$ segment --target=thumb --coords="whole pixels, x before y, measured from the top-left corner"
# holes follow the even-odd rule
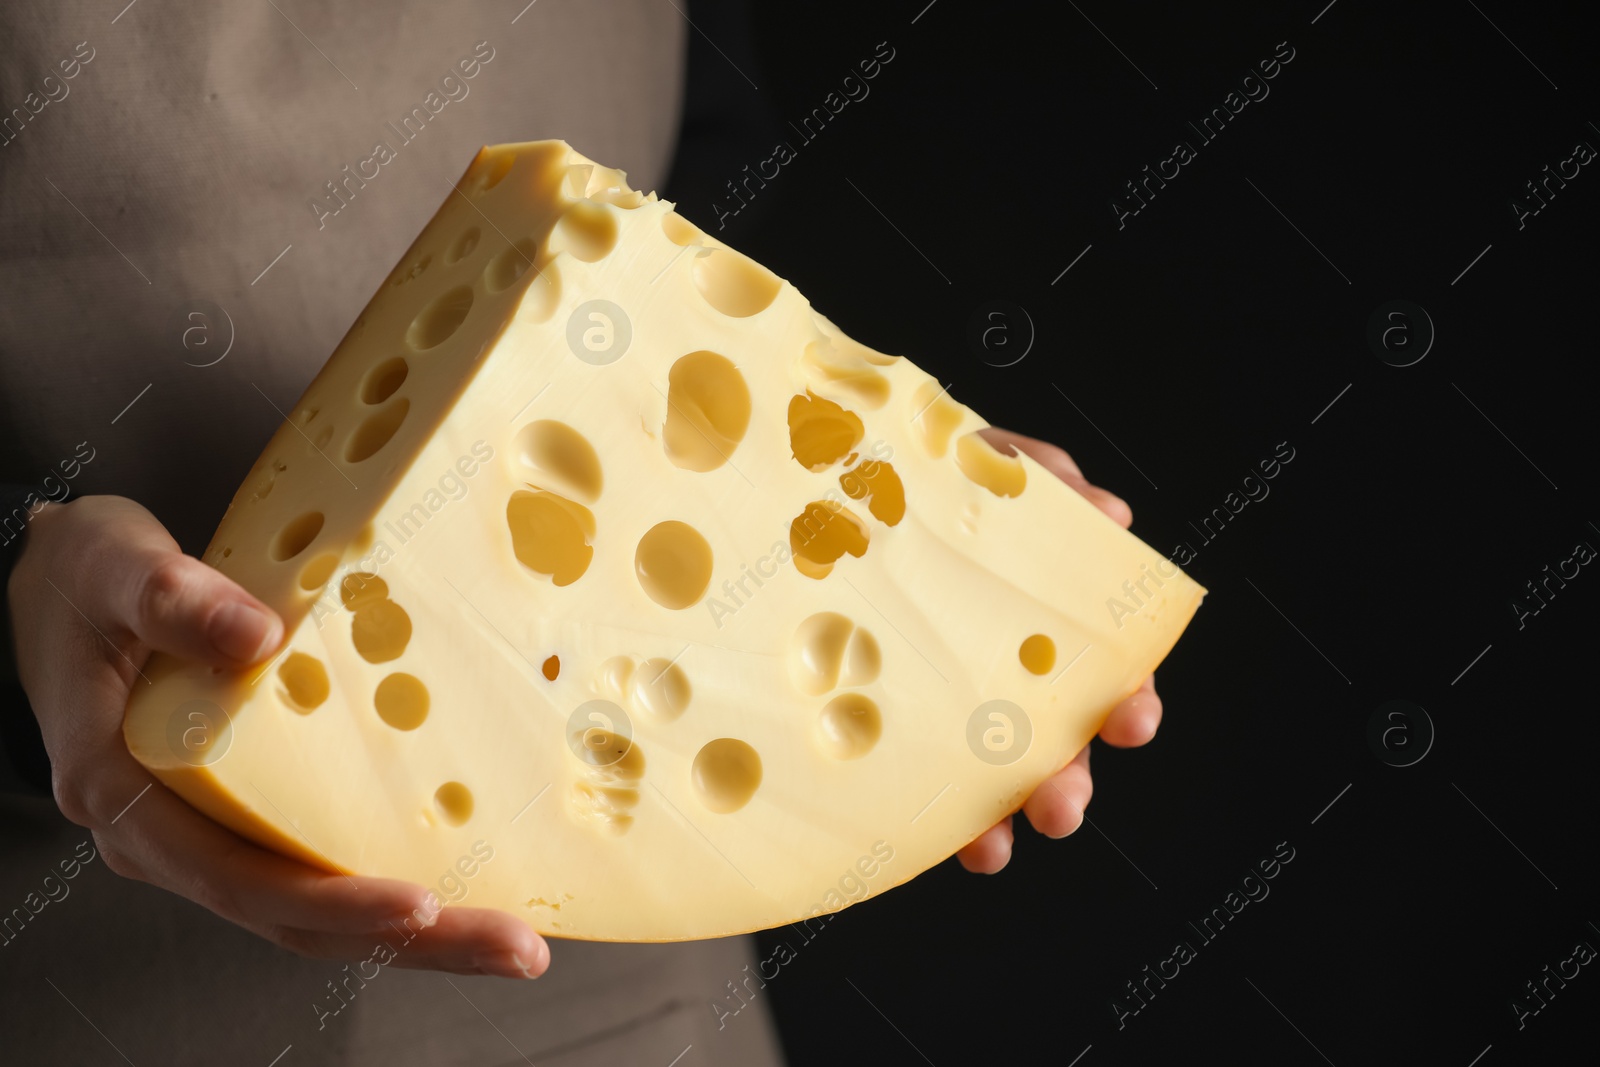
[[[109,606],[116,623],[148,647],[180,658],[233,668],[261,660],[283,641],[283,623],[270,608],[213,568],[181,552],[167,531],[146,512],[143,521],[128,523],[119,530],[114,554],[122,557],[106,571],[113,594]]]

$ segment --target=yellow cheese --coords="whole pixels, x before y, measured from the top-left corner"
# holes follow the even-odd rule
[[[987,424],[916,366],[849,340],[787,283],[559,141],[484,149],[269,443],[223,519],[204,559],[283,614],[289,637],[272,661],[236,675],[156,657],[129,704],[124,732],[133,755],[197,808],[256,841],[324,868],[435,884],[446,899],[510,910],[547,934],[605,940],[679,940],[765,928],[830,911],[903,882],[947,857],[1012,810],[1078,751],[1171,648],[1205,591],[1031,460],[1000,454],[975,433]]]

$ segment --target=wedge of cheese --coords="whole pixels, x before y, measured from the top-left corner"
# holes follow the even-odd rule
[[[333,871],[405,878],[435,887],[445,901],[507,909],[548,935],[652,942],[733,934],[829,913],[927,870],[1019,806],[1038,783],[1069,761],[1172,647],[1205,591],[1031,460],[1000,453],[976,433],[987,424],[920,368],[848,339],[787,283],[559,141],[484,149],[273,437],[227,512],[204,558],[283,615],[289,637],[271,661],[235,675],[157,657],[129,703],[124,732],[133,755],[199,810],[259,843]]]

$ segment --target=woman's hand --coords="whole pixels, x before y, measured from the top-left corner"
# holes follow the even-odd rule
[[[1079,829],[1093,790],[1088,745],[1064,768],[1043,782],[1024,803],[1022,810],[1037,831],[1055,839],[1066,836]],[[992,445],[1025,453],[1087,499],[1125,529],[1131,525],[1132,511],[1122,499],[1088,482],[1072,458],[1058,446],[997,428],[981,431]],[[1099,733],[1100,740],[1118,747],[1137,747],[1153,739],[1161,720],[1162,704],[1155,691],[1153,675],[1133,694],[1115,706]],[[958,851],[958,859],[967,870],[977,873],[996,873],[1004,867],[1011,857],[1013,838],[1012,815]]]
[[[152,777],[126,749],[121,726],[131,686],[146,684],[138,673],[154,650],[226,668],[240,669],[273,653],[283,640],[283,624],[267,607],[217,571],[182,553],[162,525],[144,508],[124,498],[93,495],[65,505],[48,505],[32,520],[6,592],[20,675],[51,759],[55,800],[68,819],[90,829],[100,853],[114,873],[166,888],[290,951],[309,957],[357,960],[371,956],[377,943],[416,932],[392,962],[397,966],[534,978],[548,967],[549,947],[531,928],[509,915],[489,909],[446,908],[424,887],[394,880],[336,875],[266,851],[206,818]]]

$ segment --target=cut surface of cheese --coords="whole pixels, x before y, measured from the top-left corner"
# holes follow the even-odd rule
[[[134,756],[196,808],[255,841],[328,870],[403,878],[436,888],[444,902],[506,909],[556,937],[648,941],[722,936],[826,914],[920,874],[1020,806],[1033,789],[1072,758],[1173,646],[1205,590],[1026,456],[1001,453],[978,434],[987,424],[920,368],[850,340],[787,283],[560,141],[484,148],[271,440],[227,511],[204,558],[284,616],[288,637],[271,660],[235,674],[155,656],[128,705],[124,734]]]

